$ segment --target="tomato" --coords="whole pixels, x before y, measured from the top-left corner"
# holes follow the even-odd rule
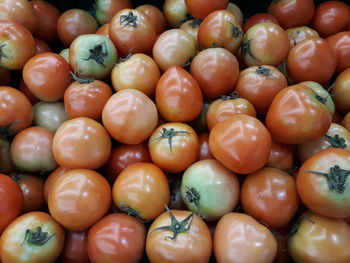
[[[270,153],[266,166],[271,167],[273,167],[282,170],[287,171],[293,168],[294,160],[294,149],[293,145],[285,144],[280,143],[274,140],[272,140]]]
[[[97,21],[100,25],[103,25],[110,22],[113,16],[118,12],[124,9],[128,8],[132,8],[132,4],[130,0],[116,0],[118,1],[112,0],[97,0],[95,3],[95,17]]]
[[[43,212],[35,211],[23,215],[15,219],[2,234],[0,240],[0,247],[1,261],[4,263],[10,263],[14,262],[19,263],[52,263],[56,261],[63,247],[65,234],[63,227],[56,222],[49,214]]]
[[[105,128],[98,122],[92,119],[84,117],[81,117],[72,119],[65,122],[59,127],[54,136],[52,147],[53,149],[53,153],[58,164],[64,167],[78,169],[96,169],[100,167],[108,160],[111,149],[111,140]]]
[[[84,169],[71,169],[58,178],[49,192],[48,201],[48,207],[51,215],[61,224],[68,229],[74,231],[83,231],[91,226],[106,214],[111,204],[111,189],[106,179],[101,175],[95,171]]]
[[[148,148],[148,146],[145,142],[140,144],[132,145],[122,144],[115,147],[111,150],[110,156],[107,162],[104,166],[105,176],[112,185],[120,173],[126,168],[132,164],[144,162],[151,162],[151,157]]]
[[[186,169],[182,177],[181,186],[181,196],[189,210],[193,211],[203,219],[207,221],[215,221],[219,219],[227,213],[235,209],[238,203],[240,190],[239,182],[236,175],[218,161],[214,159],[208,159],[196,162]]]
[[[54,53],[49,52],[40,54],[33,57],[26,63],[23,69],[23,79],[25,83],[33,94],[35,96],[41,100],[50,102],[53,101],[57,101],[63,98],[64,92],[71,82],[71,78],[70,74],[71,68],[69,64],[59,55]]]
[[[188,211],[182,210],[168,210],[154,220],[147,233],[146,247],[146,251],[148,258],[151,263],[193,263],[191,262],[203,263],[208,262],[212,251],[212,239],[208,227],[200,217]]]
[[[5,137],[1,135],[0,136],[0,173],[8,174],[15,171],[16,169],[13,163],[10,153],[10,149],[11,141]]]
[[[68,230],[66,230],[65,237],[65,241],[63,249],[61,253],[61,255],[62,263],[86,263],[90,262],[87,251],[87,243],[88,231],[76,232]]]
[[[227,50],[223,48],[207,48],[200,52],[196,55],[191,63],[190,71],[193,76],[197,81],[203,93],[203,96],[210,98],[216,98],[223,94],[227,94],[233,91],[235,85],[238,79],[239,73],[239,66],[236,57],[232,53]]]
[[[242,186],[240,199],[245,213],[246,213],[267,224],[269,227],[277,229],[286,225],[293,217],[297,211],[299,202],[298,195],[294,178],[281,170],[274,168],[267,167],[247,176],[244,181]],[[277,213],[273,212],[275,211],[280,211]]]
[[[314,14],[315,10],[314,0],[281,0],[275,1],[271,0],[269,5],[267,11],[270,14],[276,17],[282,27],[287,29],[293,27],[306,25],[310,22]]]
[[[249,215],[231,212],[223,216],[219,221],[216,226],[214,234],[214,252],[217,263],[230,262],[251,262],[268,263],[272,262],[277,252],[277,243],[273,235],[268,228],[258,222]]]
[[[0,109],[1,113],[0,118],[0,127],[8,126],[10,132],[15,133],[19,132],[25,128],[30,126],[33,120],[33,109],[31,103],[23,93],[12,87],[0,86]]]
[[[325,40],[320,38],[310,38],[312,39],[307,39],[299,43],[291,49],[288,55],[287,62],[287,70],[288,74],[293,80],[298,82],[305,81],[315,81],[323,85],[326,85],[332,76],[335,70],[336,66],[336,57],[332,50]]]
[[[35,55],[36,55],[47,52],[51,52],[51,48],[46,44],[47,43],[41,40],[36,38],[34,39],[35,43]]]
[[[260,23],[253,26],[245,33],[241,48],[241,53],[242,51],[244,61],[247,66],[255,66],[264,65],[277,66],[287,57],[289,50],[289,42],[287,34],[283,28],[276,24],[269,22]]]
[[[344,263],[349,262],[350,258],[350,254],[348,249],[343,245],[350,242],[350,228],[345,220],[338,219],[334,219],[314,213],[306,212],[299,219],[299,225],[295,233],[288,239],[288,249],[289,253],[296,262],[321,262]]]
[[[61,50],[62,51],[58,54],[63,57],[66,62],[69,63],[69,48],[68,48]]]
[[[146,236],[146,229],[144,225],[134,217],[123,214],[110,214],[100,220],[90,228],[87,240],[87,247],[88,255],[92,263],[103,262],[134,263],[140,262],[144,252]]]
[[[256,118],[243,114],[235,114],[230,118],[214,126],[210,133],[209,142],[210,150],[214,157],[227,167],[234,172],[244,174],[248,174],[256,171],[263,167],[267,161],[269,156],[271,145],[271,137],[268,131],[262,123]]]
[[[64,94],[64,106],[65,110],[70,118],[87,117],[95,120],[100,121],[102,117],[102,112],[105,105],[109,99],[112,95],[112,91],[109,85],[103,81],[85,78],[77,78],[74,82],[69,85]]]
[[[167,23],[165,18],[161,10],[160,10],[155,6],[149,4],[145,4],[137,7],[136,10],[138,10],[144,12],[151,20],[155,28],[156,35],[158,35],[165,31],[167,28]]]
[[[233,14],[226,10],[218,10],[209,14],[201,23],[199,27],[198,34],[198,44],[204,48],[215,47],[221,47],[226,49],[233,53],[235,53],[239,48],[242,42],[243,38],[243,32],[241,26],[236,18]]]
[[[330,36],[326,39],[328,44],[336,55],[337,59],[336,73],[338,74],[350,67],[350,31],[344,31],[346,32],[341,32],[334,35]]]
[[[237,20],[240,25],[243,25],[243,14],[240,8],[235,4],[231,2],[229,2],[226,8],[226,10],[230,12],[235,16]]]
[[[243,25],[243,32],[245,32],[251,27],[256,24],[266,22],[271,22],[276,24],[279,25],[279,23],[276,17],[267,13],[257,13],[259,14],[252,15]]]
[[[163,171],[155,165],[151,163],[135,163],[125,168],[119,175],[115,181],[112,191],[113,199],[115,205],[127,214],[135,216],[140,219],[146,221],[154,219],[164,211],[164,205],[168,204],[170,197],[170,193],[168,180]]]
[[[28,99],[32,105],[34,105],[40,101],[40,100],[33,95],[33,93],[32,93],[24,82],[23,77],[20,81],[19,86],[19,88],[18,88]]]
[[[293,144],[304,143],[321,137],[326,133],[330,126],[332,118],[331,113],[326,104],[327,98],[319,95],[313,90],[301,84],[290,86],[282,90],[276,95],[271,104],[267,113],[266,120],[266,125],[273,139],[282,143]]]
[[[65,168],[65,167],[60,166],[51,172],[45,181],[44,186],[44,198],[47,204],[48,202],[48,196],[51,189],[57,180],[59,178],[66,172],[70,170],[69,168]]]
[[[305,205],[311,210],[319,214],[336,218],[346,218],[350,217],[350,197],[349,193],[350,189],[348,186],[349,182],[348,176],[350,173],[350,151],[344,149],[334,148],[329,148],[313,155],[303,163],[299,170],[296,182],[299,196]]]
[[[272,66],[266,65],[260,66],[253,66],[245,69],[241,71],[235,88],[239,95],[248,100],[253,105],[256,110],[258,114],[264,114],[267,112],[270,105],[273,99],[278,93],[278,92],[287,87],[287,80],[285,76],[276,68]]]
[[[338,75],[338,76],[335,81],[334,86],[331,90],[331,92],[334,96],[333,98],[336,108],[336,110],[342,113],[346,113],[350,111],[350,102],[349,104],[350,96],[350,68],[348,68]]]
[[[199,25],[200,25],[200,21],[197,19],[190,19],[181,24],[180,29],[184,30],[185,31],[191,35],[195,41],[196,43],[196,47],[198,51],[200,48],[197,40]]]
[[[347,129],[340,125],[335,123],[332,123],[329,129],[326,134],[322,137],[318,139],[302,144],[298,144],[298,154],[301,161],[303,162],[310,157],[315,154],[330,147],[339,148],[345,149],[350,151],[350,133]]]
[[[25,129],[18,133],[14,138],[11,145],[11,157],[16,167],[17,168],[22,171],[41,172],[50,171],[56,168],[57,164],[53,154],[52,147],[53,143],[54,133],[47,129],[39,126],[33,126]]]
[[[96,34],[102,35],[108,38],[109,38],[109,28],[110,24],[108,23],[104,24],[103,26],[99,27],[95,33]]]
[[[72,68],[76,73],[85,77],[101,79],[109,75],[117,59],[117,51],[112,41],[108,38],[104,36],[96,34],[85,34],[77,37],[71,44],[69,50],[69,61]]]
[[[84,10],[80,9],[70,9],[61,14],[57,22],[57,31],[59,39],[65,47],[69,47],[75,38],[81,35],[86,34],[92,34],[96,32],[98,25],[94,17]]]
[[[326,1],[322,3],[316,8],[315,13],[311,22],[311,27],[319,33],[321,37],[327,37],[333,35],[342,31],[347,31],[350,21],[350,9],[347,4],[340,1]]]
[[[1,0],[0,3],[0,20],[8,20],[15,21],[20,23],[24,26],[32,33],[37,29],[39,20],[34,10],[29,1],[25,0]]]
[[[4,231],[9,224],[19,216],[22,211],[23,205],[23,195],[21,190],[14,180],[8,176],[0,173],[0,211],[2,216],[0,218],[0,235]],[[0,255],[2,254],[0,250]]]
[[[211,103],[206,114],[206,118],[209,131],[217,124],[229,118],[235,114],[245,114],[256,118],[256,112],[254,107],[248,100],[241,98],[237,97],[236,98],[234,94],[226,96],[224,94],[221,99],[216,100]]]
[[[132,89],[125,89],[114,94],[107,102],[102,113],[102,120],[104,126],[113,138],[123,143],[130,144],[139,144],[148,138],[158,124],[158,112],[155,103],[142,92]]]
[[[144,93],[150,97],[154,97],[155,88],[160,77],[160,71],[156,62],[150,56],[140,53],[138,53],[127,57],[117,64],[114,67],[111,73],[111,77],[113,88],[118,91],[125,89],[135,89],[140,91]]]
[[[33,211],[37,211],[42,210],[45,204],[44,195],[44,180],[38,176],[24,173],[14,173],[10,174],[11,178],[17,182],[20,187],[22,191],[23,197],[23,207],[22,212],[25,213]]]
[[[34,33],[35,37],[47,42],[52,42],[56,40],[58,36],[57,33],[57,22],[60,16],[60,12],[55,6],[48,2],[41,0],[33,0],[28,3],[30,3],[35,13],[38,20],[38,25]]]
[[[157,84],[155,94],[155,99],[158,111],[164,119],[170,122],[186,122],[194,120],[200,113],[203,105],[203,99],[200,87],[192,75],[182,68],[177,66],[173,66],[166,70],[160,78]]]
[[[319,36],[318,32],[306,26],[301,26],[299,27],[295,27],[287,29],[286,32],[289,39],[290,45],[290,49],[296,45],[300,42],[306,39],[313,38],[318,38]]]
[[[197,49],[196,46],[196,42],[190,34],[185,31],[181,29],[172,29],[164,32],[159,36],[154,44],[152,52],[154,60],[155,60],[160,68],[163,72],[173,66],[177,66],[181,67],[188,66],[191,60],[196,54]]]
[[[342,120],[341,125],[344,127],[350,132],[350,113],[349,113],[350,111],[349,111]]]
[[[34,105],[33,110],[34,108],[34,124],[41,127],[45,128],[53,132],[57,132],[56,131],[61,124],[69,119],[69,117],[64,107],[64,105],[62,101],[54,102],[43,102],[41,101]]]
[[[111,39],[114,43],[121,57],[125,57],[130,53],[134,54],[139,53],[151,54],[152,48],[156,40],[156,35],[155,28],[153,24],[151,19],[146,14],[141,11],[134,9],[123,9],[115,14],[110,22],[109,34]]]
[[[0,20],[0,66],[13,70],[22,69],[27,61],[33,56],[35,55],[35,44],[34,39],[32,35],[28,29],[18,22],[12,21]],[[0,4],[1,7],[1,1]]]
[[[188,10],[184,0],[165,0],[163,6],[163,13],[165,17],[168,24],[173,28],[179,28],[184,21],[191,19],[190,15],[188,14]]]
[[[211,101],[212,100],[204,100],[203,103],[202,109],[199,115],[192,121],[188,123],[195,131],[199,133],[202,132],[207,132],[208,130],[206,119],[206,113],[210,105]]]
[[[152,160],[155,164],[165,171],[173,173],[182,172],[198,159],[199,143],[197,134],[189,125],[182,123],[166,123],[159,126],[154,130],[149,139],[149,149]]]
[[[217,10],[226,9],[229,1],[227,0],[185,0],[185,3],[188,10],[189,14],[195,18],[203,20],[206,17],[212,12],[213,12]]]
[[[211,154],[209,146],[209,133],[205,132],[202,133],[198,135],[199,151],[198,160],[213,159],[214,159],[214,156]]]

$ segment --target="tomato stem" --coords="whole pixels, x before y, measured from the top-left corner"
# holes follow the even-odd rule
[[[193,28],[195,28],[199,27],[200,23],[201,23],[199,19],[194,19],[193,21],[188,24]]]
[[[3,49],[6,45],[7,44],[3,44],[1,45],[0,46],[0,61],[1,59],[1,58],[10,59],[11,59],[11,57],[5,54],[3,50]]]
[[[232,33],[234,38],[236,38],[240,37],[243,33],[239,28],[239,27],[234,25],[234,24],[229,21],[227,21],[231,26]]]
[[[104,58],[109,55],[108,54],[107,47],[105,41],[101,42],[103,43],[94,46],[93,48],[89,49],[90,55],[88,58],[80,58],[83,60],[90,60],[90,59],[94,60],[100,65],[104,68],[106,68],[106,66],[104,64]]]
[[[136,28],[137,26],[137,21],[138,17],[132,12],[129,12],[128,15],[121,15],[120,18],[120,23],[122,27],[123,28],[130,25],[131,26]]]
[[[70,73],[73,79],[79,83],[82,84],[90,83],[94,81],[96,80],[93,78],[78,77],[76,74],[71,71],[70,72]]]
[[[259,66],[256,70],[255,72],[256,74],[265,76],[266,77],[270,77],[268,76],[276,78],[273,74],[269,73],[271,72],[271,69],[263,66]]]
[[[14,121],[9,123],[9,124],[2,126],[0,126],[0,136],[6,138],[10,137],[15,134],[14,133],[11,129],[10,129],[12,125],[13,125],[21,121],[22,120],[16,120]]]
[[[247,54],[251,56],[254,59],[260,62],[262,62],[254,56],[251,51],[250,44],[250,42],[254,39],[246,40],[248,39],[244,39],[242,43],[242,48],[241,46],[242,53],[243,55],[247,55]]]
[[[335,134],[333,137],[329,135],[325,134],[327,135],[324,136],[326,140],[330,145],[329,147],[345,149],[347,146],[345,139],[339,136],[339,134]]]
[[[188,202],[193,203],[194,203],[197,209],[198,214],[199,212],[199,206],[200,196],[198,191],[193,187],[189,188],[191,187],[186,186],[187,191],[186,192],[186,197],[185,197]]]
[[[48,242],[56,233],[49,235],[48,232],[42,232],[42,227],[38,225],[34,231],[29,229],[27,229],[25,233],[25,237],[22,243],[22,245],[26,242],[29,244],[41,246]]]
[[[147,220],[143,220],[139,214],[140,213],[136,210],[128,206],[124,203],[122,203],[119,207],[124,213],[130,216],[132,216],[136,217],[139,221],[143,223],[147,223],[149,221]]]
[[[189,134],[190,136],[190,133],[186,131],[175,131],[175,129],[173,128],[168,129],[164,128],[163,127],[161,131],[159,131],[161,135],[160,136],[155,138],[151,140],[151,142],[155,140],[162,139],[168,139],[168,143],[170,150],[171,152],[172,150],[172,141],[173,137],[179,134]]]
[[[237,91],[234,91],[228,95],[221,95],[220,99],[221,98],[223,100],[231,100],[239,98],[242,98]]]

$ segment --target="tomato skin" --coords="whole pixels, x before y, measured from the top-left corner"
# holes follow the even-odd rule
[[[344,117],[341,123],[342,126],[345,127],[350,133],[350,113],[348,112]]]
[[[171,225],[171,219],[168,212],[164,212],[154,220],[148,231],[146,243],[146,253],[151,263],[190,263],[195,262],[202,263],[209,262],[210,257],[212,250],[212,239],[207,225],[200,217],[194,214],[188,231],[177,235],[175,239],[170,239],[172,232],[164,230],[154,230],[159,227]],[[180,210],[170,210],[178,221],[182,221],[192,213],[190,211]]]
[[[87,249],[89,257],[92,263],[103,262],[134,263],[140,262],[143,255],[146,237],[146,229],[144,225],[134,217],[123,214],[110,214],[100,220],[89,229],[87,244]],[[110,244],[107,246],[104,244]]]
[[[349,49],[350,43],[350,31],[344,31],[346,32],[341,32],[330,36],[326,38],[327,42],[336,55],[337,59],[336,73],[338,74],[350,67],[350,47]]]
[[[350,261],[350,252],[342,245],[350,242],[350,227],[343,219],[335,219],[313,213],[309,211],[302,215],[300,223],[297,232],[288,239],[288,249],[289,253],[296,262],[324,262],[345,263]]]
[[[200,49],[197,38],[199,26],[200,25],[200,21],[195,19],[189,19],[181,24],[180,28],[188,33],[192,36],[196,43],[197,50],[201,50]]]
[[[267,13],[259,13],[249,17],[249,18],[243,25],[243,31],[244,33],[251,27],[256,24],[266,22],[271,22],[276,24],[279,25],[279,23],[276,17]]]
[[[188,10],[189,14],[195,18],[203,20],[206,17],[212,12],[222,9],[226,9],[229,1],[227,0],[185,0],[185,3]]]
[[[56,261],[63,247],[65,234],[63,227],[59,224],[48,214],[43,212],[35,211],[23,215],[15,219],[2,234],[0,240],[0,249],[1,259],[3,263],[10,263],[14,262],[19,263],[52,263]],[[42,239],[44,240],[42,245],[35,244],[35,241],[31,241],[28,237],[25,237],[27,230],[37,233],[38,227],[40,227],[42,232],[47,234],[47,238]]]
[[[24,26],[18,22],[10,20],[0,20],[0,29],[1,55],[0,66],[13,70],[22,69],[28,60],[35,55],[35,42],[33,37],[30,31]]]
[[[167,22],[171,27],[172,28],[179,28],[183,22],[189,19],[190,19],[188,12],[188,10],[184,0],[165,0],[163,6],[163,12]]]
[[[58,178],[49,192],[48,201],[48,206],[50,213],[57,221],[68,229],[74,231],[82,231],[87,229],[105,215],[109,208],[111,203],[111,189],[106,179],[101,175],[94,171],[85,169],[73,169],[63,174],[60,178]]]
[[[20,215],[23,205],[23,196],[22,192],[20,188],[13,179],[6,175],[0,173],[0,210],[1,214],[0,223],[0,235],[4,231],[7,226]],[[1,256],[1,251],[0,254]]]
[[[116,0],[118,1],[112,0],[97,0],[95,4],[95,17],[99,25],[103,25],[110,22],[110,21],[117,12],[126,8],[132,8],[132,4],[130,0]]]
[[[257,222],[254,218],[249,215],[231,212],[223,216],[219,221],[216,226],[214,234],[214,252],[217,263],[232,262],[254,262],[265,263],[272,262],[277,252],[277,243],[273,235],[268,228]]]
[[[66,168],[96,169],[102,166],[109,158],[111,147],[111,140],[105,128],[98,122],[89,118],[83,117],[68,120],[59,127],[55,134],[52,147],[55,158],[58,164]]]
[[[253,117],[242,114],[235,114],[230,118],[214,126],[210,133],[209,142],[210,150],[214,157],[231,170],[237,173],[244,174],[248,174],[257,171],[265,165],[269,156],[271,145],[271,137],[268,131],[260,121]]]
[[[71,69],[70,65],[60,56],[54,53],[49,52],[37,55],[31,58],[25,65],[23,69],[23,79],[25,83],[34,96],[38,98],[43,101],[52,102],[62,99],[66,88],[68,87],[71,82],[71,77],[70,73]]]
[[[270,153],[266,166],[276,168],[285,171],[287,171],[293,168],[294,160],[294,149],[293,145],[285,144],[280,143],[274,140],[272,140],[271,149]]]
[[[51,51],[50,47],[46,44],[47,43],[41,40],[36,38],[34,39],[35,43],[35,55],[36,55],[47,52],[51,52]]]
[[[318,32],[314,30],[309,27],[305,26],[301,26],[299,27],[295,27],[287,29],[286,32],[290,42],[290,49],[291,49],[297,44],[302,41],[306,39],[313,38],[318,38],[319,36]]]
[[[95,33],[96,34],[102,35],[108,38],[109,38],[109,28],[110,24],[108,23],[107,23],[103,25],[98,28]]]
[[[293,80],[298,82],[305,81],[314,81],[319,83],[322,85],[326,85],[332,76],[335,71],[336,67],[336,57],[326,40],[319,38],[310,38],[312,39],[307,39],[299,43],[291,49],[288,55],[287,60],[287,70],[288,74]]]
[[[209,133],[205,132],[204,132],[200,134],[199,134],[198,138],[199,144],[199,155],[198,160],[210,159],[214,159],[214,158],[210,151],[209,144]]]
[[[48,196],[51,189],[57,180],[59,178],[66,172],[70,170],[69,168],[65,168],[65,167],[60,166],[53,171],[52,171],[45,181],[44,186],[44,198],[47,204],[48,202]]]
[[[346,113],[350,111],[350,106],[349,102],[350,96],[350,68],[348,68],[338,75],[338,76],[335,81],[334,86],[331,91],[332,94],[342,94],[339,96],[334,96],[333,100],[335,104],[336,110],[342,113]]]
[[[158,112],[155,103],[142,92],[132,89],[125,89],[114,94],[106,103],[102,113],[102,119],[104,127],[113,138],[123,143],[130,144],[138,144],[146,140],[154,130],[158,123]]]
[[[66,230],[65,237],[65,241],[64,246],[61,253],[62,263],[89,263],[90,261],[88,257],[87,248],[87,241],[88,231],[76,232],[68,230]]]
[[[164,205],[168,204],[170,197],[170,193],[168,180],[163,171],[155,165],[151,163],[136,163],[129,166],[122,171],[117,178],[113,186],[112,192],[114,204],[120,209],[145,221],[154,219],[164,211]],[[130,213],[130,209],[133,211]]]
[[[241,202],[244,210],[244,212],[265,223],[270,227],[276,229],[280,228],[288,224],[288,223],[293,217],[297,211],[299,202],[295,181],[292,176],[276,168],[266,167],[246,177],[243,183],[241,191]],[[279,211],[279,213],[274,213],[274,211]]]
[[[167,23],[162,11],[155,6],[149,4],[145,4],[137,7],[136,10],[138,10],[144,12],[151,20],[155,28],[156,35],[158,35],[165,31],[167,28]]]

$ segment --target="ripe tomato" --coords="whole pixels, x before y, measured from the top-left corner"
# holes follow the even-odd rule
[[[207,224],[198,216],[188,211],[182,210],[168,210],[154,220],[148,231],[146,243],[146,253],[151,263],[190,263],[194,262],[199,263],[205,263],[209,261],[212,250],[212,239]]]
[[[47,52],[51,52],[51,48],[42,40],[36,38],[34,39],[35,43],[35,55],[36,55]]]
[[[193,76],[197,81],[203,93],[203,96],[210,98],[216,98],[223,94],[227,94],[233,91],[235,85],[237,81],[239,74],[239,67],[238,62],[236,58],[232,53],[227,50],[223,48],[207,48],[200,52],[196,55],[191,63],[190,71]]]
[[[10,133],[17,133],[25,128],[30,126],[33,120],[33,109],[31,103],[23,93],[12,87],[0,86],[0,109],[1,113],[0,118],[0,127],[8,126]]]
[[[122,171],[117,178],[113,186],[112,192],[114,204],[120,209],[126,213],[126,214],[135,216],[140,219],[146,221],[155,219],[158,216],[164,211],[164,205],[168,204],[170,197],[170,191],[167,177],[162,170],[152,163],[136,163],[129,166]]]
[[[84,10],[80,9],[70,9],[61,14],[57,22],[57,30],[58,36],[61,42],[65,47],[69,47],[75,38],[81,35],[86,34],[92,34],[96,32],[98,25],[94,17]]]
[[[71,69],[70,65],[58,54],[49,52],[40,54],[33,57],[26,63],[23,69],[23,79],[25,83],[29,89],[33,94],[35,96],[41,100],[50,102],[53,101],[57,101],[63,98],[64,92],[71,82],[71,77],[70,73]]]
[[[303,41],[294,46],[290,51],[288,55],[287,62],[287,70],[288,74],[293,80],[298,82],[305,81],[314,81],[319,83],[322,85],[327,85],[335,70],[336,66],[336,57],[326,40],[319,38],[311,38]]]
[[[184,21],[191,19],[189,13],[188,15],[188,10],[184,0],[165,0],[163,6],[163,13],[165,17],[168,24],[173,28],[179,28]]]
[[[238,203],[240,190],[239,182],[236,175],[218,161],[214,159],[208,159],[196,162],[186,169],[182,177],[181,186],[180,190],[182,199],[185,203],[188,209],[200,216],[203,219],[207,221],[215,221],[219,219],[225,214],[234,210]]]
[[[348,186],[350,179],[349,174],[350,176],[350,151],[344,149],[334,148],[329,148],[313,155],[303,163],[299,170],[296,182],[299,196],[305,205],[311,210],[319,214],[336,218],[346,218],[350,217],[350,189]]]
[[[61,124],[69,119],[69,116],[68,116],[63,103],[62,101],[54,102],[45,102],[41,101],[37,103],[33,106],[34,112],[34,124],[41,127],[45,128],[53,132],[57,132],[56,131]]]
[[[334,86],[331,91],[332,95],[333,93],[334,95],[333,99],[336,107],[336,110],[342,113],[346,113],[350,111],[350,102],[349,104],[350,98],[350,68],[348,68],[338,75],[338,76],[335,81]]]
[[[65,110],[70,118],[87,117],[95,120],[100,121],[102,117],[102,112],[105,105],[109,99],[112,95],[112,91],[109,85],[102,81],[91,79],[82,78],[77,78],[77,80],[69,85],[64,94],[64,106]]]
[[[349,262],[350,258],[350,251],[343,245],[350,242],[350,227],[345,220],[331,218],[313,213],[308,211],[301,216],[299,220],[299,225],[295,233],[288,239],[288,249],[289,253],[296,262],[321,262],[344,263]]]
[[[287,57],[289,50],[289,42],[287,34],[283,28],[276,24],[269,22],[260,23],[253,26],[245,33],[241,48],[241,53],[242,51],[244,61],[247,66],[251,66],[266,65],[277,66]]]
[[[266,166],[271,167],[272,167],[285,171],[287,171],[293,168],[294,160],[294,149],[293,145],[280,143],[274,140],[272,140],[271,149],[270,153]]]
[[[109,25],[111,24],[107,23],[103,25],[104,26],[99,27],[95,33],[96,34],[102,35],[108,38],[109,38]]]
[[[326,39],[329,45],[336,55],[337,59],[336,73],[338,74],[350,67],[350,31],[344,31],[346,32],[341,32],[334,35],[330,36]]]
[[[134,9],[130,9],[126,8],[121,10],[114,15],[110,22],[109,33],[111,39],[114,43],[121,57],[124,57],[131,53],[133,54],[140,53],[151,54],[152,48],[157,38],[154,26],[151,19],[147,15],[141,11]]]
[[[58,164],[66,168],[96,169],[102,166],[109,158],[111,147],[111,140],[105,128],[98,122],[92,119],[84,117],[80,117],[74,119],[68,120],[59,127],[55,134],[52,147],[55,158]]]
[[[298,27],[295,27],[287,29],[286,32],[289,39],[290,45],[290,49],[291,49],[296,45],[302,41],[306,39],[314,38],[318,38],[319,36],[318,32],[306,26],[302,26]]]
[[[47,204],[48,202],[48,196],[51,189],[57,180],[59,178],[66,172],[70,170],[69,168],[65,168],[65,167],[60,166],[57,168],[52,172],[49,175],[45,181],[44,186],[44,198],[46,202]]]
[[[257,222],[254,218],[249,215],[231,212],[223,216],[219,221],[216,226],[214,234],[214,252],[217,263],[232,262],[251,262],[268,263],[272,262],[277,252],[277,243],[273,235],[269,229],[263,225]]]
[[[290,86],[282,90],[276,95],[271,104],[267,113],[266,120],[266,125],[273,139],[282,143],[293,144],[303,143],[315,139],[322,137],[326,133],[330,126],[332,118],[331,113],[326,104],[327,97],[323,97],[319,95],[313,90],[302,84],[299,84]]]
[[[271,147],[271,137],[268,131],[262,123],[256,118],[243,114],[235,114],[230,118],[214,126],[210,133],[209,142],[210,150],[214,157],[231,170],[237,173],[248,174],[256,171],[264,166],[268,159]]]
[[[150,56],[140,53],[138,53],[127,57],[117,64],[114,67],[111,73],[111,79],[114,90],[119,91],[125,89],[135,89],[140,91],[144,93],[150,97],[154,97],[154,92],[158,81],[160,77],[160,71],[156,62]]]
[[[253,66],[245,69],[241,71],[235,88],[239,95],[248,100],[253,105],[256,110],[258,114],[264,114],[267,112],[270,105],[273,99],[277,94],[281,90],[287,87],[287,80],[285,76],[276,68],[272,66],[266,65],[260,66]]]
[[[22,211],[23,205],[23,195],[21,190],[14,180],[8,176],[0,173],[0,211],[1,215],[0,220],[0,235],[10,223],[18,217]],[[1,250],[0,253],[1,256]]]
[[[288,224],[295,214],[297,212],[299,201],[295,180],[292,176],[276,168],[265,167],[258,171],[247,176],[244,181],[242,186],[240,199],[245,213],[246,213],[265,223],[270,227],[276,229],[280,228]],[[275,211],[280,211],[277,213],[273,212]]]
[[[10,173],[15,171],[16,169],[13,163],[10,153],[10,149],[11,141],[5,137],[1,135],[0,136],[0,175],[1,173],[6,174],[10,174]]]
[[[22,69],[28,60],[35,55],[35,42],[33,37],[29,30],[19,23],[11,20],[7,21],[5,20],[0,20],[0,66],[13,70]],[[1,1],[0,4],[1,7]]]
[[[162,11],[155,6],[149,4],[145,4],[137,7],[136,10],[138,10],[144,12],[151,20],[155,28],[155,32],[157,36],[158,35],[165,31],[167,28],[167,23]]]
[[[112,0],[97,0],[95,3],[95,17],[97,21],[100,25],[103,25],[110,22],[110,21],[115,14],[120,11],[127,8],[132,8],[132,4],[130,0],[116,0],[118,1]]]
[[[267,11],[270,14],[276,17],[280,24],[285,29],[298,26],[303,26],[309,24],[314,14],[315,8],[313,0],[280,0],[278,1],[270,1]]]
[[[203,105],[203,96],[199,85],[192,75],[182,68],[177,66],[173,66],[163,73],[158,82],[156,88],[155,98],[158,111],[164,119],[170,122],[186,122],[194,120],[200,113]]]
[[[165,171],[173,173],[182,172],[198,159],[198,154],[199,146],[198,137],[195,131],[188,125],[184,123],[166,123],[159,126],[154,130],[149,139],[149,149],[152,160],[155,164]]]
[[[209,144],[209,133],[205,132],[200,134],[199,134],[198,138],[199,144],[199,155],[198,160],[210,159],[214,159],[214,158],[210,151]]]
[[[204,48],[217,47],[221,47],[226,49],[233,53],[235,53],[239,48],[242,42],[243,38],[243,32],[241,26],[236,18],[233,14],[226,10],[218,10],[209,14],[201,23],[199,27],[198,34],[198,44]]]
[[[212,12],[216,11],[217,10],[226,9],[229,1],[227,0],[185,0],[185,3],[188,10],[189,14],[195,18],[202,20],[206,17]]]
[[[48,201],[48,206],[50,213],[55,219],[57,221],[69,230],[78,231],[83,231],[91,226],[106,214],[111,204],[111,189],[106,179],[101,175],[94,171],[85,169],[71,169],[58,178],[49,192]]]
[[[65,237],[65,242],[61,254],[62,263],[89,263],[90,261],[88,257],[87,248],[87,241],[88,231],[74,232],[75,231],[66,230]]]
[[[40,99],[36,98],[24,82],[23,77],[20,81],[19,88],[18,88],[28,99],[31,103],[33,105],[34,105],[40,101]]]
[[[172,29],[164,32],[159,36],[154,44],[152,52],[154,60],[155,60],[160,68],[164,72],[169,68],[173,66],[177,66],[181,67],[188,66],[191,60],[196,54],[197,51],[196,42],[190,34],[185,31],[181,29]]]
[[[181,24],[180,29],[184,30],[192,36],[196,43],[197,50],[199,50],[200,49],[197,38],[198,34],[198,32],[199,26],[201,22],[197,19],[190,19]]]
[[[311,27],[319,33],[321,37],[327,37],[333,35],[342,31],[346,31],[350,23],[350,8],[347,4],[340,1],[325,1],[316,7],[315,13],[311,22]]]
[[[266,22],[271,22],[276,24],[279,25],[277,18],[270,14],[266,13],[259,13],[249,17],[249,18],[243,25],[243,32],[245,33],[251,27],[256,24]]]
[[[112,185],[113,185],[116,179],[121,172],[130,165],[135,163],[148,162],[148,163],[152,162],[150,154],[148,148],[148,146],[145,142],[140,144],[132,145],[122,144],[115,147],[111,150],[110,156],[107,162],[104,166],[105,176]]]
[[[136,263],[140,262],[144,252],[146,237],[146,228],[140,221],[133,217],[123,214],[110,214],[100,220],[89,229],[87,240],[87,250],[89,258],[92,263],[107,262],[130,263]]]
[[[156,106],[152,100],[148,98],[145,94],[137,90],[131,89],[125,89],[114,94],[106,103],[102,113],[102,120],[104,126],[113,138],[123,143],[130,144],[138,144],[146,140],[157,126],[158,120],[158,114]]]
[[[0,249],[1,261],[4,263],[54,263],[60,254],[64,243],[64,239],[65,235],[63,227],[59,224],[48,214],[43,212],[35,211],[23,215],[15,219],[6,229],[2,234],[0,240]]]
[[[345,116],[342,121],[341,124],[343,126],[350,132],[350,110]]]

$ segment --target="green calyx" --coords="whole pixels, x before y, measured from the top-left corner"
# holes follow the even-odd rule
[[[347,146],[345,139],[339,136],[339,134],[334,134],[336,135],[332,136],[326,134],[325,136],[324,136],[326,140],[330,145],[329,147],[345,149]]]
[[[189,134],[190,136],[190,133],[186,131],[175,131],[175,129],[173,128],[168,129],[166,128],[162,128],[162,130],[160,132],[161,135],[160,136],[153,139],[152,141],[158,140],[161,139],[166,139],[168,140],[168,144],[170,149],[171,152],[172,150],[172,143],[173,137],[178,135],[181,134]]]
[[[22,243],[22,245],[25,243],[32,245],[42,246],[43,245],[47,243],[56,233],[54,233],[50,235],[49,234],[48,232],[43,232],[41,226],[37,226],[35,230],[33,230],[27,229],[25,233],[25,237]]]
[[[82,58],[82,60],[93,60],[104,68],[106,68],[106,66],[104,64],[104,60],[107,55],[108,57],[108,54],[107,47],[105,42],[100,43],[102,44],[98,44],[93,47],[94,48],[89,49],[90,55],[88,58]]]

